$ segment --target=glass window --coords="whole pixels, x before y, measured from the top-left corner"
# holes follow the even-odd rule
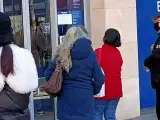
[[[48,0],[29,0],[30,16],[30,21],[31,39],[31,51],[35,60],[35,61],[37,68],[39,79],[39,87],[34,93],[34,101],[35,119],[42,119],[42,117],[47,118],[53,118],[53,110],[54,100],[49,97],[44,91],[42,87],[46,81],[44,77],[44,73],[45,71],[48,67],[52,59],[52,52],[51,37],[49,17],[50,16]]]
[[[23,22],[22,13],[22,4],[21,0],[5,0],[3,1],[4,7],[4,12],[8,14],[10,16],[11,20],[12,27],[14,36],[15,38],[15,42],[18,46],[23,47],[24,47],[23,31],[23,24],[22,20]]]

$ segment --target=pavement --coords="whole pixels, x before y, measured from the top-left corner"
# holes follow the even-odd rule
[[[129,120],[157,120],[156,114],[148,114],[150,115],[145,115],[137,118],[131,119]]]
[[[141,116],[136,118],[130,119],[128,120],[157,120],[155,108],[151,108],[149,109],[141,110]],[[54,114],[47,114],[49,115],[36,116],[35,120],[54,120],[53,115]]]
[[[155,108],[153,108],[149,109],[141,110],[141,116],[133,119],[129,119],[132,120],[157,120],[156,113],[156,112]]]

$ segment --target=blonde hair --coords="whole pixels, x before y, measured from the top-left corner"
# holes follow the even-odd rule
[[[75,27],[71,27],[67,32],[62,41],[64,42],[58,47],[58,48],[56,56],[56,61],[61,63],[61,64],[63,68],[66,72],[69,72],[70,68],[72,67],[71,54],[70,52],[74,43],[75,43],[75,41],[81,38],[88,38],[88,34],[86,29],[82,26],[73,26]]]

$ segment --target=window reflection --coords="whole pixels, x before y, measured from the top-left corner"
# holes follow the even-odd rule
[[[22,5],[21,0],[5,0],[3,1],[4,7],[4,12],[10,16],[11,20],[12,27],[13,29],[13,33],[15,38],[15,42],[18,46],[23,47],[24,47],[23,31],[23,24],[22,20],[23,22],[22,15]]]
[[[42,87],[43,85],[46,81],[44,77],[44,73],[48,66],[51,61],[52,53],[51,39],[49,17],[49,7],[48,0],[29,0],[30,14],[30,21],[31,39],[31,51],[35,60],[35,61],[37,68],[39,79],[39,88],[34,93],[34,100],[35,100],[34,104],[35,114],[38,115],[46,115],[43,113],[49,112],[53,113],[53,99],[48,99],[50,98],[44,91]],[[52,115],[53,117],[53,114]]]

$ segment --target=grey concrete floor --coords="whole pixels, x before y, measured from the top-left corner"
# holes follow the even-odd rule
[[[157,114],[150,114],[148,115],[144,115],[140,117],[132,119],[129,120],[157,120],[156,115]],[[54,120],[52,116],[39,116],[38,118],[37,116],[35,120]]]
[[[148,115],[144,115],[140,117],[132,119],[129,120],[157,120],[156,114],[150,114]]]
[[[54,116],[53,118],[54,114],[55,113],[46,113],[48,114],[41,115],[37,115],[35,116],[35,120],[54,120]]]
[[[157,120],[155,109],[156,108],[152,108],[150,109],[146,109],[141,111],[141,116],[136,118],[130,119],[128,120]],[[53,116],[53,112],[52,114],[48,114],[37,116],[36,115],[35,120],[54,120]]]
[[[152,109],[146,109],[141,111],[141,116],[133,119],[129,119],[132,120],[157,120],[155,108],[150,108]]]
[[[157,114],[147,114],[149,115],[144,115],[140,117],[132,119],[129,120],[157,120],[156,115]],[[53,117],[54,116],[38,116],[38,118],[37,116],[35,120],[54,120]]]

